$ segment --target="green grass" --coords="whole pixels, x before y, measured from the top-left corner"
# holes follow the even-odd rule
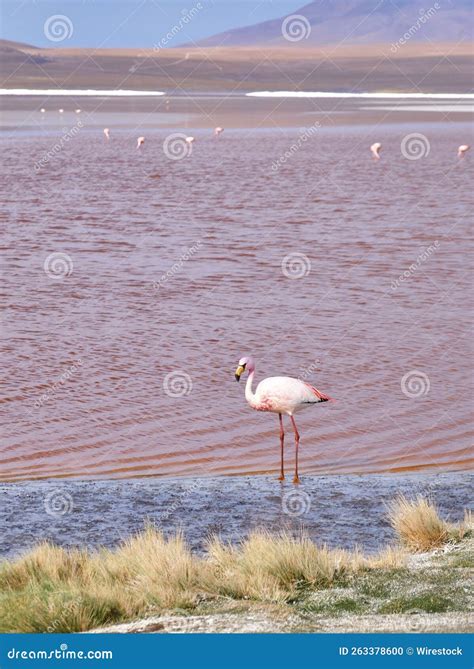
[[[395,598],[379,607],[378,612],[382,614],[405,613],[419,612],[434,613],[442,613],[456,610],[456,605],[454,601],[448,597],[440,595],[430,590],[412,596],[408,595]]]

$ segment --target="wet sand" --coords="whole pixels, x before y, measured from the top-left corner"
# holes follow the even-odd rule
[[[12,557],[46,539],[62,546],[114,547],[121,540],[138,531],[149,521],[171,535],[181,527],[192,549],[203,552],[207,538],[214,533],[231,542],[238,542],[252,530],[265,528],[275,533],[283,529],[298,533],[304,528],[314,542],[334,547],[353,548],[359,545],[365,552],[374,552],[395,539],[387,518],[386,504],[400,493],[412,496],[421,494],[435,500],[443,517],[453,522],[463,519],[463,510],[470,506],[474,473],[395,476],[304,476],[301,486],[296,487],[290,483],[281,484],[272,476],[188,479],[153,479],[91,482],[51,481],[0,485],[0,555]]]

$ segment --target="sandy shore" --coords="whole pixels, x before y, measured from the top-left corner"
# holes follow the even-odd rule
[[[222,614],[184,617],[180,616],[161,616],[139,621],[93,630],[89,633],[303,633],[469,633],[474,630],[473,615],[468,613],[370,615],[360,616],[347,615],[337,618],[332,618],[321,615],[303,618],[293,615],[282,618],[264,611],[255,611],[238,614]]]

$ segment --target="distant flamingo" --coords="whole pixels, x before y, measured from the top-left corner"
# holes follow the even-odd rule
[[[465,153],[470,149],[470,145],[460,145],[458,148],[458,154],[457,152],[458,157],[464,157]]]
[[[61,115],[64,111],[65,110],[61,108],[58,110]]]
[[[138,149],[143,145],[145,141],[145,137],[141,136],[137,138],[137,146],[136,148]]]
[[[41,113],[45,113],[46,112],[45,108],[41,108],[40,111]]]
[[[76,114],[80,114],[82,110],[80,109],[76,109],[75,112]]]
[[[196,139],[192,136],[189,136],[185,138],[185,140],[188,144],[192,144],[195,140]]]
[[[109,128],[104,128],[103,132],[107,140],[110,140],[110,132]]]
[[[380,152],[382,148],[382,144],[380,142],[376,142],[370,146],[370,149],[375,160],[381,159],[380,158]]]
[[[293,414],[308,406],[327,401],[331,399],[308,383],[292,377],[268,377],[259,383],[254,394],[252,389],[255,367],[253,359],[247,356],[240,359],[234,376],[238,382],[245,370],[249,373],[245,389],[245,397],[250,406],[258,411],[274,412],[279,414],[280,430],[281,464],[279,480],[284,480],[284,435],[282,413],[289,415],[294,429],[296,454],[295,455],[295,471],[293,483],[299,483],[298,468],[298,453],[300,436],[297,429]]]
[[[220,127],[216,127],[214,131],[214,134],[217,138],[224,130],[224,128]]]

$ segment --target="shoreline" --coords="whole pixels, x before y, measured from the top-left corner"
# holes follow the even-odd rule
[[[234,473],[230,472],[217,475],[210,473],[197,476],[186,474],[182,476],[173,474],[156,475],[158,474],[128,476],[113,478],[105,476],[101,477],[83,478],[79,476],[50,476],[38,478],[18,479],[0,479],[0,492],[3,485],[19,485],[65,483],[77,484],[112,483],[126,482],[135,483],[146,481],[150,482],[187,483],[192,483],[196,481],[218,481],[228,479],[259,479],[278,482],[277,472],[244,472]],[[369,477],[391,477],[395,478],[412,477],[426,477],[460,475],[474,476],[474,468],[453,469],[435,473],[428,468],[419,467],[408,471],[390,471],[382,472],[378,471],[359,473],[313,473],[308,473],[300,475],[304,484],[303,477],[313,479],[323,478],[358,479]],[[290,484],[291,476],[281,485]],[[433,465],[438,469],[440,465]]]
[[[191,90],[179,92],[167,91],[112,89],[98,90],[100,89],[62,88],[53,89],[49,88],[15,88],[0,88],[0,98],[9,96],[32,97],[38,96],[51,97],[61,97],[65,96],[74,97],[159,97],[163,96],[180,98],[221,97],[283,98],[290,99],[370,99],[383,100],[387,99],[408,100],[474,100],[474,93],[445,93],[437,92],[413,93],[409,91],[392,91],[388,90],[367,92],[341,91],[316,91],[264,90],[232,93],[228,94],[210,90],[206,92],[202,91],[197,94]]]
[[[469,586],[474,547],[472,517],[468,512],[460,523],[446,522],[438,513],[437,507],[421,496],[411,500],[399,495],[386,509],[396,540],[384,545],[376,554],[366,555],[357,546],[352,552],[315,543],[303,532],[293,535],[283,528],[274,533],[258,529],[232,547],[215,533],[209,535],[204,554],[193,553],[180,530],[167,537],[152,525],[123,541],[114,549],[83,547],[79,550],[66,550],[43,540],[18,559],[0,562],[0,581],[5,590],[0,603],[0,627],[3,632],[163,633],[246,632],[316,633],[321,632],[422,632],[470,631],[473,596]],[[34,606],[25,609],[24,591],[34,591]]]
[[[150,478],[92,481],[57,480],[0,484],[0,532],[4,537],[0,555],[11,557],[30,549],[38,541],[45,539],[65,548],[103,545],[112,549],[126,537],[140,531],[150,522],[168,535],[180,527],[193,551],[203,552],[209,534],[219,532],[224,541],[237,542],[254,530],[264,528],[273,531],[285,528],[298,534],[303,527],[312,540],[325,542],[329,546],[352,549],[357,545],[372,553],[389,542],[393,535],[386,514],[386,503],[401,494],[410,495],[418,494],[432,498],[449,521],[462,520],[463,508],[469,508],[474,472],[427,475],[361,475],[305,476],[298,487],[289,482],[282,484],[272,476],[252,476],[193,478]],[[30,528],[27,535],[22,531],[25,526]]]

